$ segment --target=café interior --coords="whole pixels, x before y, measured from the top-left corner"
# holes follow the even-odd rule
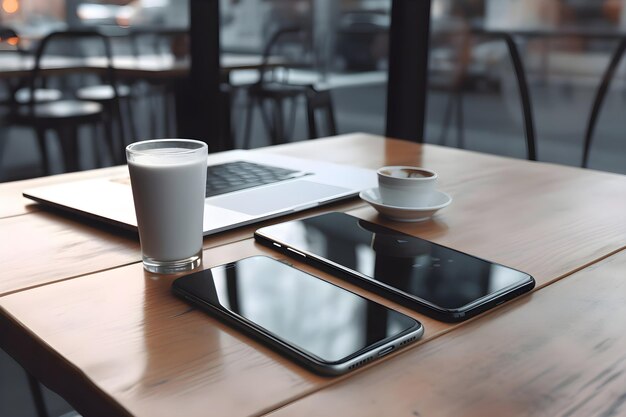
[[[0,0],[0,207],[0,264],[0,416],[173,415],[266,415],[626,415],[626,338],[623,333],[626,304],[626,121],[626,0]],[[170,310],[150,319],[151,278],[142,274],[138,235],[22,197],[31,187],[122,172],[127,162],[126,146],[136,141],[184,137],[207,143],[209,156],[237,149],[288,154],[375,170],[385,165],[422,166],[437,172],[442,189],[451,195],[451,204],[422,222],[395,222],[356,197],[292,216],[306,217],[326,211],[339,211],[532,274],[537,284],[531,292],[462,323],[444,324],[357,283],[344,284],[334,273],[308,266],[303,269],[421,321],[426,331],[419,342],[338,378],[321,377],[290,362],[266,346],[201,313],[179,327],[169,319],[190,309],[163,289],[161,296]],[[239,257],[262,253],[252,236],[258,224],[204,236],[204,269]],[[98,295],[117,283],[121,303],[142,305],[135,334],[117,335],[115,322],[104,324],[106,316],[127,325]],[[98,258],[100,241],[126,256],[107,262]],[[167,363],[176,353],[195,365],[184,369]],[[145,289],[124,291],[124,279],[139,282]],[[96,359],[84,352],[98,347],[107,352]],[[263,254],[277,258],[283,256],[264,249]],[[51,301],[69,292],[68,301]]]

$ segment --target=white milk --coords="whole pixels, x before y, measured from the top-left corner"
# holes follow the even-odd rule
[[[176,150],[170,149],[144,151],[133,160],[128,162],[141,245],[143,256],[160,261],[171,261],[184,259],[196,254],[201,250],[203,237],[203,219],[206,179],[206,156],[202,157],[186,155],[169,155]],[[164,152],[169,154],[167,156],[159,155]]]

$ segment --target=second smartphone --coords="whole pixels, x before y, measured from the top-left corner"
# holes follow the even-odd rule
[[[330,213],[322,215],[261,228],[254,233],[257,241],[317,266],[342,275],[371,290],[439,320],[451,322],[462,321],[534,288],[535,281],[529,274],[492,262],[342,213]]]
[[[337,375],[359,367],[419,339],[423,333],[423,326],[412,318],[309,274],[268,257],[255,256],[180,277],[173,282],[172,289],[175,294],[235,327],[247,335],[255,338],[315,372],[326,375]]]

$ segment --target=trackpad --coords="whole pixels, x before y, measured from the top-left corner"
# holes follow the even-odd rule
[[[346,193],[350,189],[303,180],[289,182],[256,188],[212,198],[206,201],[211,205],[255,216],[273,212],[317,201],[328,199]]]

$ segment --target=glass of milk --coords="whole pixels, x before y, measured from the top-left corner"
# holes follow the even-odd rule
[[[208,151],[207,145],[203,142],[185,139],[162,139],[137,142],[127,146],[126,151],[141,246],[143,265],[146,270],[156,273],[174,273],[193,269],[200,265],[202,257],[203,223]]]

